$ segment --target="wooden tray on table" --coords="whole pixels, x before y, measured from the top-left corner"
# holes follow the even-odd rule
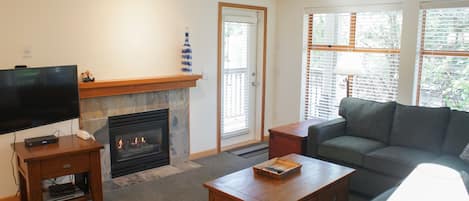
[[[282,179],[292,174],[300,171],[302,166],[302,165],[296,162],[288,160],[278,158],[274,158],[272,159],[267,161],[259,164],[253,167],[253,169],[255,173],[277,179]]]

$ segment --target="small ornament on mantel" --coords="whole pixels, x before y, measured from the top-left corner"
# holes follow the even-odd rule
[[[182,66],[181,71],[185,73],[191,74],[192,72],[192,51],[191,46],[189,42],[189,33],[186,29],[185,36],[185,42],[182,49],[181,54],[182,52],[182,59],[181,64]]]
[[[92,74],[88,69],[87,71],[83,72],[80,77],[81,77],[81,81],[84,82],[94,82],[95,80],[95,79]]]

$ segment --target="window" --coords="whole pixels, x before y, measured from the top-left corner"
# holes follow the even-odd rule
[[[224,21],[224,45],[223,71],[223,91],[222,101],[223,99],[222,137],[227,137],[235,135],[238,135],[247,131],[249,122],[248,118],[249,110],[249,73],[249,52],[250,33],[253,25],[245,22],[238,22]]]
[[[417,67],[418,71],[417,104],[424,106],[429,106],[433,107],[446,106],[456,109],[469,111],[469,8],[443,8],[441,9],[422,9],[420,12],[420,38],[419,42]]]
[[[306,22],[307,38],[305,48],[305,67],[303,89],[304,100],[303,109],[303,118],[308,119],[315,117],[326,119],[336,118],[338,114],[338,106],[341,99],[347,95],[346,82],[347,75],[339,75],[334,72],[338,65],[358,65],[362,72],[352,78],[350,89],[352,96],[365,99],[379,101],[391,101],[397,98],[398,77],[402,15],[401,11],[381,11],[379,12],[337,13],[311,14],[306,16]],[[355,62],[351,62],[351,56],[355,58]],[[350,66],[351,69],[358,66]]]

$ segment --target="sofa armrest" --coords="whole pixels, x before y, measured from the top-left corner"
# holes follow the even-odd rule
[[[346,121],[346,120],[342,118],[338,118],[333,120],[327,121],[320,124],[310,126],[308,130],[307,147],[307,155],[312,157],[317,155],[318,147],[319,144],[325,141],[336,137],[345,135]]]

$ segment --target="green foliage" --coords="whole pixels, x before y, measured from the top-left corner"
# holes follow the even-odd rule
[[[422,94],[423,105],[438,106],[447,106],[455,109],[469,111],[469,58],[461,57],[437,56],[426,56],[423,61],[422,82],[422,90],[428,92]]]
[[[426,55],[422,62],[421,97],[421,104],[428,106],[447,106],[455,109],[469,111],[469,57],[445,56],[440,56]],[[436,51],[469,51],[469,43],[467,43],[467,33],[469,33],[469,8],[455,8],[451,9],[435,9],[427,10],[426,23],[426,28],[424,40],[424,49]]]

